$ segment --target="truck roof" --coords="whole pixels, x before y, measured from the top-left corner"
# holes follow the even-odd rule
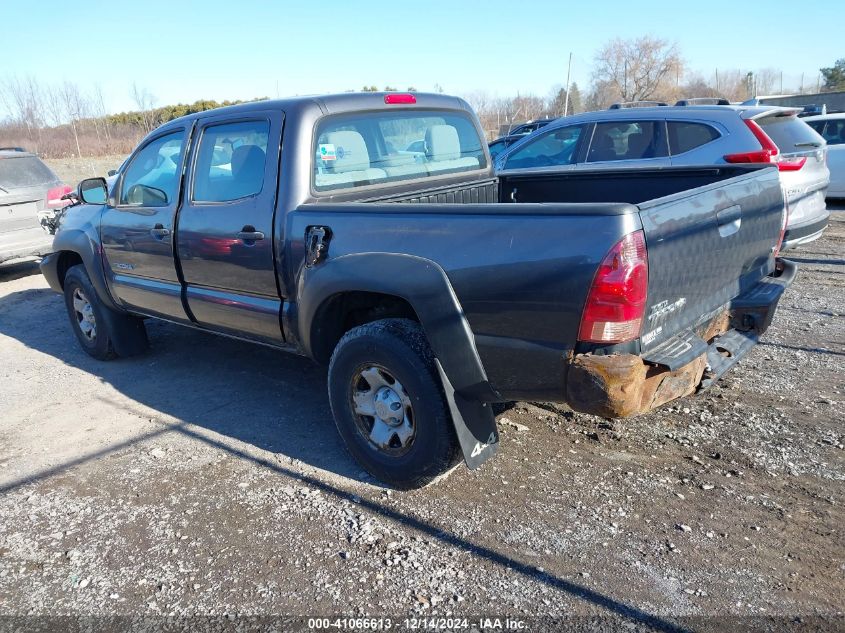
[[[211,115],[247,112],[260,110],[275,109],[287,112],[302,111],[312,108],[321,110],[323,114],[328,114],[353,111],[404,108],[462,110],[472,112],[467,103],[462,98],[435,93],[415,92],[411,93],[393,92],[350,92],[324,95],[308,95],[277,99],[248,102],[190,114],[170,121],[166,125],[182,123]],[[408,93],[414,97],[416,103],[387,104],[384,99],[389,95],[407,95]]]

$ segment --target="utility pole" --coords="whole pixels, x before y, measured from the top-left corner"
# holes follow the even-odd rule
[[[780,87],[779,94],[783,94],[783,72],[781,69],[780,76]]]
[[[571,79],[572,57],[572,52],[570,52],[569,57],[567,77],[566,90],[565,99],[564,116],[568,116],[568,109],[570,94]]]
[[[802,94],[804,93],[804,74],[802,71],[801,75],[801,79],[800,84],[799,93]]]
[[[717,95],[720,94],[719,87],[719,77],[718,68],[716,68],[715,73],[715,83],[716,91]]]

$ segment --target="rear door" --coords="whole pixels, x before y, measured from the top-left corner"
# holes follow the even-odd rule
[[[584,161],[578,164],[578,169],[590,169],[609,168],[616,169],[628,167],[651,167],[670,166],[670,161],[666,135],[665,121],[661,119],[647,119],[628,119],[598,122],[594,126]]]
[[[281,302],[275,273],[273,218],[276,201],[280,144],[283,115],[280,111],[260,111],[245,115],[211,116],[199,120],[190,160],[191,167],[182,209],[179,214],[177,231],[178,253],[186,289],[187,305],[196,322],[211,329],[273,342],[283,341],[279,318]]]

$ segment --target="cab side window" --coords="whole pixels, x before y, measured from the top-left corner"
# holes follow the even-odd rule
[[[170,205],[177,197],[180,177],[185,133],[183,129],[178,131],[156,138],[141,149],[132,159],[124,175],[119,198],[119,206],[163,207]]]
[[[662,121],[619,121],[613,122],[597,123],[587,157],[587,162],[598,162],[658,158],[667,157],[667,150]]]
[[[193,201],[217,203],[228,202],[259,194],[263,190],[270,123],[266,120],[222,124],[209,126],[203,131],[198,151],[194,178]]]
[[[536,139],[521,147],[508,157],[504,169],[512,169],[543,167],[573,164],[576,160],[576,149],[584,127],[579,125],[555,129],[544,133],[539,133]]]

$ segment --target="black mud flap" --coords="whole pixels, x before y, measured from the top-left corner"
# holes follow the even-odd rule
[[[476,469],[495,454],[498,450],[499,440],[495,417],[490,404],[464,398],[457,394],[442,367],[439,360],[435,359],[456,432],[467,466],[471,469]]]

